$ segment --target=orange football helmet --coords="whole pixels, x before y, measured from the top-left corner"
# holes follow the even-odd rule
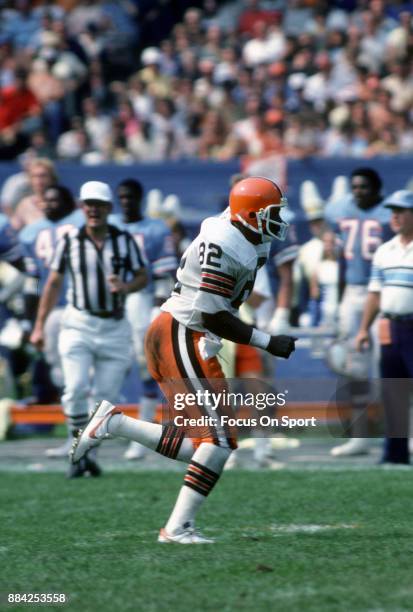
[[[265,237],[270,237],[285,240],[289,224],[281,218],[281,209],[289,203],[276,183],[269,179],[261,177],[248,177],[235,184],[231,190],[229,200],[230,216],[231,220],[240,222],[251,230]]]

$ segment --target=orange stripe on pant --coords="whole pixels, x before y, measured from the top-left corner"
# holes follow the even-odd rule
[[[165,420],[175,422],[175,417],[180,416],[186,419],[197,419],[197,424],[201,418],[213,417],[204,424],[184,425],[185,435],[191,438],[195,449],[203,442],[208,442],[221,446],[236,448],[235,434],[226,427],[221,427],[221,417],[225,414],[233,418],[232,407],[220,405],[217,411],[213,412],[197,402],[192,406],[186,394],[207,389],[216,394],[227,391],[227,385],[220,365],[216,357],[206,360],[202,359],[199,351],[198,342],[205,334],[187,328],[177,322],[170,313],[162,312],[152,323],[147,332],[145,339],[145,353],[149,372],[159,385],[168,403],[165,413]],[[177,409],[177,396],[182,402],[182,410]],[[212,419],[216,419],[217,425],[215,426]]]

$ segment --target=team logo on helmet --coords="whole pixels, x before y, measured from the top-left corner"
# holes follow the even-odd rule
[[[232,189],[229,198],[230,216],[231,220],[240,222],[245,226],[264,237],[270,237],[285,240],[289,225],[282,217],[282,210],[289,203],[276,183],[269,179],[262,177],[250,177],[236,183]]]

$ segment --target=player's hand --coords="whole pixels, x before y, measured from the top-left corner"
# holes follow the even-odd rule
[[[107,279],[111,294],[112,293],[119,293],[123,294],[127,293],[127,288],[126,283],[125,283],[121,280],[119,276],[113,274],[113,275],[108,276]]]
[[[283,335],[275,335],[277,336],[272,336],[269,344],[266,350],[271,354],[278,357],[288,358],[295,349],[295,342],[297,338],[291,336]]]
[[[35,327],[32,332],[29,339],[30,343],[39,351],[42,351],[44,347],[44,335],[43,330]]]
[[[370,342],[369,335],[367,331],[359,331],[359,332],[355,338],[354,342],[355,348],[358,352],[361,352],[369,348],[370,344]]]

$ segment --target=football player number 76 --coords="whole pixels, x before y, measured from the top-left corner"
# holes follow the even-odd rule
[[[340,223],[340,227],[341,231],[347,232],[344,248],[344,255],[346,259],[353,259],[357,241],[360,241],[361,251],[362,257],[367,260],[371,260],[378,246],[382,243],[381,232],[381,227],[379,222],[373,219],[369,219],[362,221],[355,219],[343,219]]]

